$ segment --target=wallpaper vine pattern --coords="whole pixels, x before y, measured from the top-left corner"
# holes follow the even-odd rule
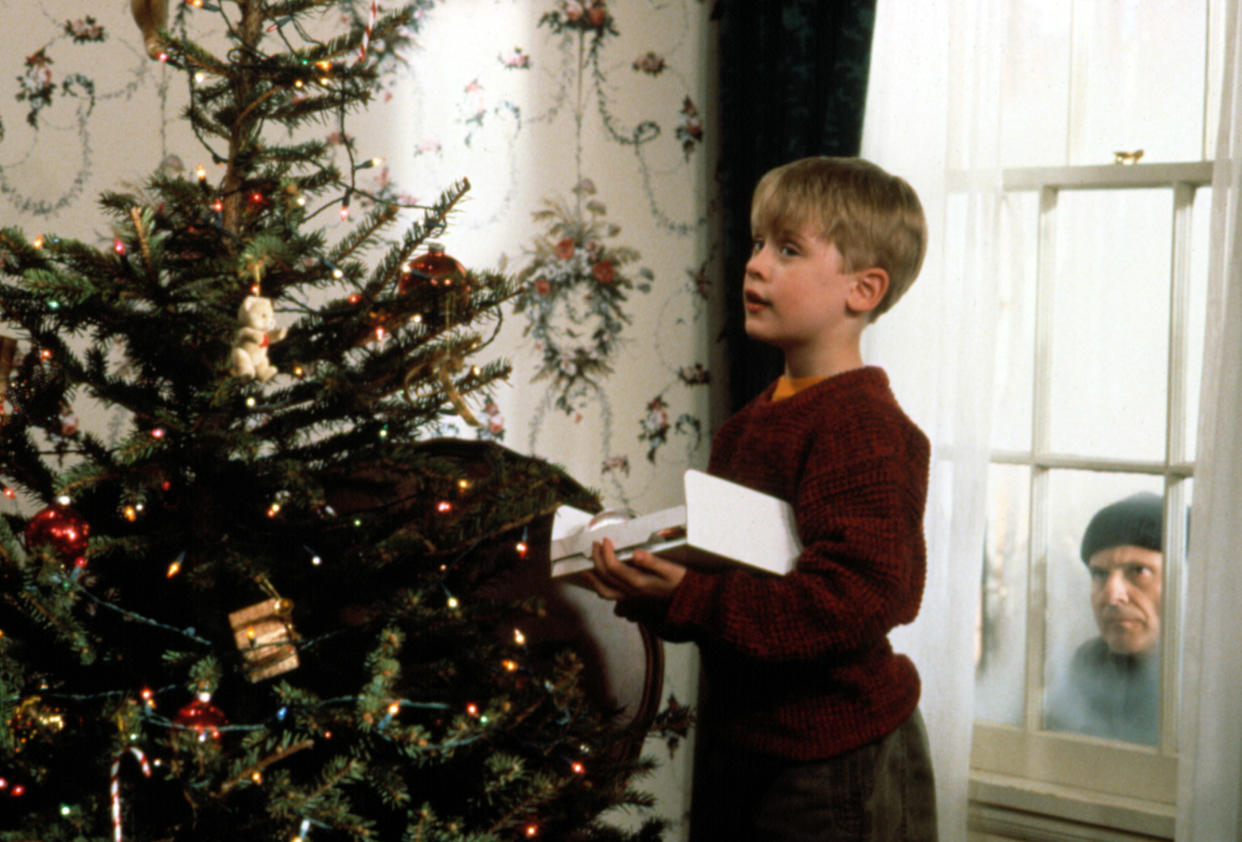
[[[23,6],[21,16],[34,18],[26,31],[32,38],[5,55],[24,57],[20,67],[10,66],[5,76],[16,79],[16,88],[9,103],[0,112],[0,194],[22,215],[45,216],[66,209],[81,198],[92,168],[91,118],[98,100],[126,99],[133,96],[146,77],[145,56],[130,52],[127,56],[134,71],[114,85],[98,89],[92,76],[72,67],[81,66],[81,53],[71,45],[98,45],[106,40],[106,29],[92,16],[57,19],[45,8]],[[17,177],[43,165],[39,156],[46,154],[46,136],[39,133],[40,128],[56,130],[61,143],[56,146],[60,177],[53,182]],[[24,125],[14,119],[24,107]]]
[[[622,333],[630,318],[624,310],[628,291],[650,292],[653,273],[646,267],[637,268],[637,283],[622,268],[640,257],[638,250],[621,245],[610,245],[605,241],[620,234],[620,226],[606,222],[606,205],[591,196],[597,192],[593,182],[584,178],[573,187],[574,204],[549,199],[546,208],[533,214],[534,219],[547,225],[545,231],[535,240],[528,263],[517,275],[524,285],[514,309],[530,320],[523,333],[533,337],[542,358],[536,379],[551,379],[557,408],[571,414],[595,398],[601,388],[600,381],[612,371],[612,357],[618,352]]]

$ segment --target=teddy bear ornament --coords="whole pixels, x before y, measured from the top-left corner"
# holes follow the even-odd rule
[[[232,351],[233,373],[240,377],[256,378],[261,382],[268,382],[279,370],[268,360],[268,347],[273,343],[283,340],[287,334],[287,328],[277,328],[273,305],[270,299],[256,295],[248,295],[241,304],[238,313],[239,327],[234,336]]]

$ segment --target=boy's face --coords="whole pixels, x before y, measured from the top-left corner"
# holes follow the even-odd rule
[[[754,232],[751,256],[746,266],[744,285],[745,329],[748,336],[782,348],[789,360],[791,354],[804,356],[831,341],[835,328],[844,321],[847,311],[846,300],[855,275],[845,270],[844,259],[835,245],[822,239],[812,224],[804,223],[796,228]]]

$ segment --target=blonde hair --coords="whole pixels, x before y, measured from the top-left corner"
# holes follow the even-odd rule
[[[927,229],[923,208],[915,191],[906,181],[861,158],[819,156],[800,159],[768,171],[754,189],[751,211],[752,231],[792,230],[809,223],[818,227],[819,236],[836,247],[844,259],[846,271],[852,272],[873,267],[882,268],[889,276],[888,290],[879,305],[868,314],[872,322],[896,303],[916,279],[926,251]]]

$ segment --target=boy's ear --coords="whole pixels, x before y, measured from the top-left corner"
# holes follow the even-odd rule
[[[870,312],[882,302],[889,286],[889,277],[887,271],[878,267],[873,267],[856,272],[852,281],[847,298],[847,305],[853,312],[860,313]]]

